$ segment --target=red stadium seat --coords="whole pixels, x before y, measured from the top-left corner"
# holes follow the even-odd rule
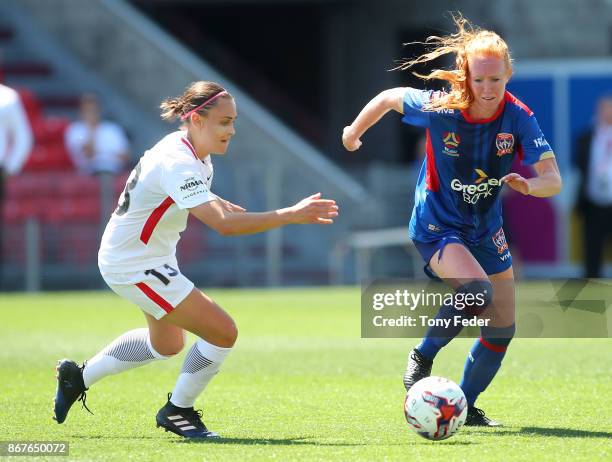
[[[7,227],[3,235],[2,246],[3,263],[6,265],[13,265],[24,266],[26,253],[24,236],[25,232],[25,225],[14,225],[16,226]]]
[[[100,221],[100,199],[97,197],[82,198],[73,202],[73,208],[71,211],[72,215],[70,218],[75,222],[98,224]]]
[[[30,217],[38,217],[38,199],[25,198],[24,199],[14,200],[9,200],[5,201],[3,209],[3,222],[5,225],[23,223]]]
[[[117,197],[121,194],[124,189],[126,185],[127,179],[129,178],[130,172],[128,172],[115,177],[114,182],[114,191]]]
[[[201,261],[207,250],[206,235],[204,226],[195,218],[189,214],[187,228],[181,235],[177,248],[177,258],[184,264],[195,263]]]
[[[81,223],[98,224],[100,220],[99,198],[84,198],[74,197],[72,198],[66,198],[44,199],[39,200],[39,206],[38,215],[44,223],[66,224]]]
[[[51,66],[44,62],[32,61],[22,61],[20,62],[11,62],[4,64],[3,69],[5,74],[15,78],[30,77],[45,77],[50,76],[53,72]]]
[[[38,120],[33,128],[34,136],[37,143],[42,144],[65,144],[64,135],[66,130],[70,123],[69,119],[63,118],[45,118]]]
[[[47,199],[40,199],[38,205],[39,203],[39,207],[37,215],[40,219],[42,223],[61,223],[64,221],[64,217],[65,213],[63,209],[63,205],[62,201],[54,198]]]
[[[72,171],[74,168],[73,164],[65,147],[63,143],[43,144],[39,144],[35,145],[23,169],[24,172],[57,171]]]
[[[14,199],[33,197],[38,195],[39,179],[31,175],[24,174],[22,175],[8,177],[6,181],[6,194],[7,200]]]
[[[38,120],[42,119],[42,107],[38,99],[34,93],[27,89],[23,88],[19,88],[17,91],[19,95],[29,120],[31,124],[32,123]]]
[[[79,266],[90,266],[97,261],[97,254],[99,246],[99,227],[95,224],[64,224],[58,227],[57,238],[57,255],[58,263],[68,263]]]
[[[92,197],[99,198],[100,190],[100,186],[98,178],[89,176],[72,174],[65,174],[57,179],[61,180],[57,184],[58,195],[62,197],[69,197],[67,198],[76,197]]]
[[[40,172],[26,174],[9,178],[7,182],[7,195],[3,215],[7,223],[21,223],[29,217],[37,217],[42,223],[99,223],[100,217],[100,190],[98,178],[61,172]]]
[[[18,91],[32,129],[34,140],[34,147],[24,167],[24,171],[74,170],[74,166],[65,147],[64,134],[70,122],[67,118],[48,118],[43,115],[42,107],[39,100],[35,94],[29,90],[22,88]]]

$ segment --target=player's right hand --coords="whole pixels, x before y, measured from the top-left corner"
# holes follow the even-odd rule
[[[350,151],[354,151],[360,148],[362,143],[358,137],[355,137],[354,132],[351,126],[347,126],[343,129],[342,142],[346,150]]]
[[[321,193],[317,193],[303,199],[293,206],[288,209],[291,211],[291,223],[298,224],[332,224],[335,217],[338,216],[338,207],[334,200],[326,199],[321,199]]]

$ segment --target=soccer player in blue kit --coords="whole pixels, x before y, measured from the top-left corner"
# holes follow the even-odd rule
[[[346,150],[355,151],[361,146],[360,137],[390,109],[402,114],[402,122],[426,128],[426,157],[421,168],[415,192],[415,203],[409,226],[409,236],[426,262],[425,271],[431,276],[437,275],[467,299],[475,300],[461,311],[450,304],[441,306],[436,319],[451,320],[458,315],[464,320],[485,313],[490,324],[482,329],[468,356],[461,385],[468,403],[466,426],[501,426],[474,405],[479,394],[485,390],[496,374],[515,331],[514,277],[511,257],[502,227],[501,190],[504,184],[523,194],[538,197],[550,197],[560,192],[562,182],[554,155],[531,110],[505,89],[512,74],[512,63],[507,44],[494,32],[475,28],[462,15],[453,17],[457,29],[455,33],[444,37],[429,37],[426,42],[434,49],[398,67],[405,70],[416,63],[425,63],[445,54],[455,55],[455,68],[451,70],[435,70],[420,78],[445,80],[450,84],[446,91],[437,92],[405,88],[395,88],[381,92],[366,105],[351,125],[344,128],[342,140]],[[409,354],[404,380],[407,391],[419,380],[430,375],[435,355],[461,331],[462,325],[451,323],[447,329],[429,328],[421,342]],[[536,176],[528,179],[509,171],[516,154],[525,163],[533,166]]]

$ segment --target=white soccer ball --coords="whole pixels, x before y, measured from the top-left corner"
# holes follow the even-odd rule
[[[467,403],[464,393],[456,383],[446,378],[435,376],[430,376],[419,381],[411,387],[405,399],[404,410],[406,419],[410,428],[424,438],[432,440],[443,440],[449,438],[458,431],[465,422],[467,414]]]

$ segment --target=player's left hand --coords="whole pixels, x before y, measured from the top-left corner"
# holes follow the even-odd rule
[[[332,224],[334,218],[338,216],[338,206],[334,200],[327,199],[323,199],[320,192],[303,199],[301,201],[289,208],[291,223],[296,224]]]
[[[502,177],[500,181],[507,184],[509,187],[522,194],[527,195],[531,192],[531,187],[529,181],[520,175],[516,173],[510,173]]]

